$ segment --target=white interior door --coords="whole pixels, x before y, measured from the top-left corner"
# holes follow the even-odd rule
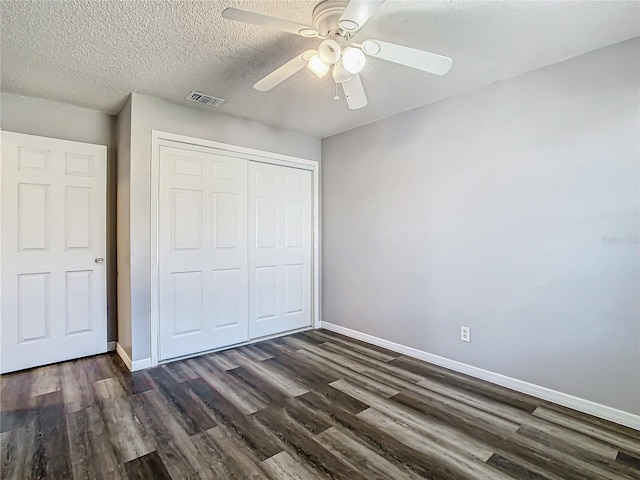
[[[2,313],[1,324],[2,348],[0,369],[2,373],[104,352],[107,348],[105,243],[106,239],[106,147],[6,132],[2,132],[1,191],[1,285]]]
[[[247,311],[247,160],[163,146],[160,150],[159,189],[159,219],[158,228],[160,359],[167,359],[242,342],[248,340]]]
[[[312,171],[255,162],[249,162],[249,327],[250,339],[310,326],[311,322],[312,234],[311,220],[312,204]]]

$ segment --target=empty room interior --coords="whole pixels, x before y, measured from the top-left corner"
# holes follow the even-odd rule
[[[84,480],[245,479],[640,480],[640,1],[170,0],[0,0],[0,34],[0,478]]]

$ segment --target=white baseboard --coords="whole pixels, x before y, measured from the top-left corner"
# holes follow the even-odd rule
[[[116,349],[116,343],[118,342],[112,341],[107,343],[107,352],[115,351]]]
[[[136,371],[151,367],[152,366],[151,359],[152,358],[148,358],[144,359],[138,360],[132,362],[131,372],[132,371]]]
[[[322,328],[415,358],[508,388],[585,413],[635,429],[640,431],[640,416],[544,387],[513,378],[476,367],[400,344],[379,338],[368,334],[330,323],[322,322],[321,327]]]
[[[151,366],[151,359],[149,358],[133,361],[131,359],[122,347],[116,341],[116,351],[130,371],[137,371]]]
[[[116,342],[116,351],[127,367],[131,372],[132,369],[132,361],[125,351],[120,345],[120,344]]]

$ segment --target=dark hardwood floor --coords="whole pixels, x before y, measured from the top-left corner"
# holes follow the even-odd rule
[[[102,355],[2,376],[1,477],[5,479],[51,478],[68,479],[317,479],[534,479],[577,480],[600,479],[640,479],[640,432],[626,428],[326,331],[301,333],[129,374],[116,354]]]

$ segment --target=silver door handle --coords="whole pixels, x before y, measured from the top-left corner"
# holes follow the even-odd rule
[[[104,258],[102,257],[97,257],[99,258],[95,258],[95,260],[94,260],[96,264],[102,264],[104,262]]]

